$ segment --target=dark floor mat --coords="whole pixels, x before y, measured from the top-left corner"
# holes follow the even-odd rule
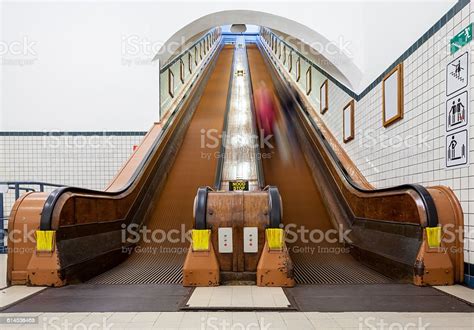
[[[300,311],[307,312],[313,311],[322,312],[408,312],[474,312],[474,308],[454,297],[445,294],[431,287],[419,287],[409,284],[371,284],[369,285],[303,285],[293,288],[285,289],[286,294],[291,300],[295,302]]]
[[[49,288],[38,294],[3,311],[4,312],[169,312],[178,311],[180,305],[190,293],[190,289],[182,287],[181,285],[95,285],[81,284],[79,285],[71,285],[60,288]]]

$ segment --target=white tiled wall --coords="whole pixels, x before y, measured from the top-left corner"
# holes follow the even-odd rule
[[[92,134],[57,134],[53,132],[49,134],[21,132],[17,134],[8,133],[0,135],[0,182],[11,181],[29,181],[42,182],[95,189],[104,189],[133,151],[133,146],[139,144],[145,133],[135,132],[102,133]],[[181,54],[184,61],[184,83],[180,78],[180,61],[178,60],[160,74],[160,81],[161,109],[166,112],[176,106],[178,101],[185,97],[185,92],[200,73],[205,62],[221,41],[219,27],[211,30],[193,46]],[[4,212],[7,217],[15,200],[14,190],[10,189],[4,196]],[[174,97],[169,94],[168,79],[168,74],[170,70],[175,74],[173,83]],[[198,51],[197,66],[195,62],[195,47],[202,50],[202,59]],[[189,70],[188,51],[191,55],[191,73]],[[56,188],[45,187],[46,192]],[[37,185],[30,188],[38,189]]]
[[[95,189],[104,189],[133,151],[133,146],[139,144],[145,133],[141,135],[136,133],[132,134],[124,132],[119,135],[107,135],[98,133],[97,135],[71,135],[53,136],[49,135],[37,136],[27,133],[19,135],[0,136],[0,182],[9,181],[37,181]],[[14,201],[14,191],[10,190],[5,196],[5,212],[7,216]]]
[[[329,109],[322,117],[325,123],[370,183],[379,188],[408,183],[418,183],[426,186],[445,185],[453,188],[462,205],[465,216],[464,220],[466,233],[464,260],[474,265],[474,134],[471,134],[470,151],[470,168],[448,170],[444,169],[444,139],[445,67],[447,63],[468,49],[462,49],[452,57],[449,52],[449,40],[474,20],[474,6],[468,4],[445,25],[404,61],[404,119],[386,128],[382,125],[382,87],[381,82],[355,104],[355,139],[347,144],[343,143],[343,108],[352,99],[349,95],[330,81],[329,86]],[[312,67],[313,84],[312,91],[308,98],[319,112],[319,87],[326,77],[316,69]],[[301,78],[298,84],[302,90],[306,92],[305,73],[309,64],[301,59]],[[296,76],[295,64],[297,56],[293,55],[293,77]],[[474,55],[471,51],[471,77],[474,67]],[[473,119],[474,101],[471,96],[471,108],[470,115]],[[474,83],[471,81],[471,95],[474,91]],[[401,144],[400,139],[407,142]]]

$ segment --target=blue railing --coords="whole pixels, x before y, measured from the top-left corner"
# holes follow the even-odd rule
[[[6,245],[7,230],[8,228],[5,224],[6,220],[8,220],[8,214],[4,213],[10,211],[5,209],[5,201],[6,193],[7,195],[11,189],[14,193],[14,199],[15,201],[20,197],[21,193],[33,192],[37,191],[44,192],[47,187],[51,188],[55,188],[62,187],[63,185],[47,183],[43,182],[27,181],[9,181],[7,182],[0,182],[0,186],[4,188],[0,192],[0,254],[3,254],[7,252]]]

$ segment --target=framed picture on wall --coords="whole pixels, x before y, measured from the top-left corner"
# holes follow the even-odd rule
[[[301,60],[300,62],[301,58],[299,56],[296,61],[296,81],[299,82],[301,75]]]
[[[382,85],[382,102],[383,122],[383,126],[387,127],[400,120],[403,118],[404,111],[403,110],[403,63],[400,63],[387,74],[383,80]]]
[[[185,65],[182,59],[180,59],[180,79],[183,84],[184,84],[185,80]]]
[[[168,90],[169,94],[173,99],[174,95],[174,75],[170,68],[168,71]]]
[[[354,118],[355,104],[354,100],[351,100],[343,109],[343,139],[344,143],[346,143],[354,139],[354,130],[355,132],[354,123]]]
[[[311,66],[309,66],[306,72],[306,95],[309,95],[311,93],[312,89],[312,70]]]
[[[328,79],[326,79],[322,84],[320,87],[320,113],[323,114],[328,110]]]

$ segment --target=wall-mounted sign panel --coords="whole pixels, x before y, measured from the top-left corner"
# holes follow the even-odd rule
[[[448,98],[446,102],[446,108],[445,112],[446,114],[446,131],[452,131],[459,128],[464,127],[467,125],[469,117],[469,99],[468,92],[467,90]]]
[[[448,96],[459,91],[464,88],[468,86],[469,68],[468,64],[469,62],[469,56],[467,51],[452,61],[447,64],[446,71],[446,95]]]
[[[446,66],[446,90],[445,113],[445,167],[449,170],[469,166],[469,142],[470,96],[469,87],[470,83],[469,78],[469,52],[464,53],[449,61]]]
[[[452,55],[472,40],[472,23],[465,28],[453,37],[450,41],[450,49]]]
[[[461,130],[461,131],[446,135],[446,168],[458,167],[468,165],[469,151],[469,135],[467,130]]]

